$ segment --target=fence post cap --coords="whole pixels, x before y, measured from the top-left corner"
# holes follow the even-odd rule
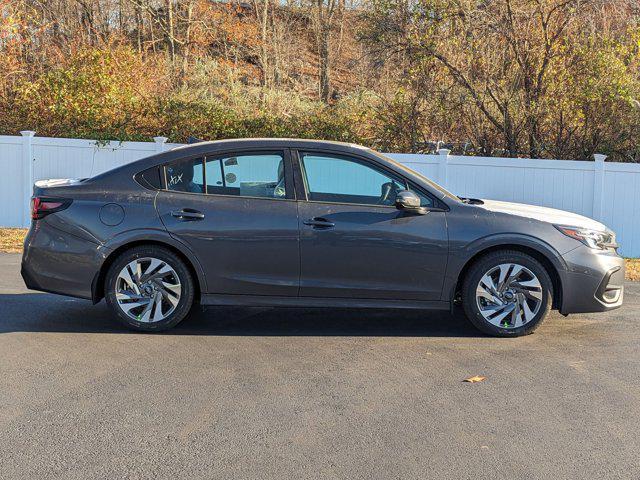
[[[607,157],[607,155],[601,154],[595,154],[593,155],[595,162],[599,163],[603,163]]]
[[[449,155],[451,150],[444,148],[437,150],[438,155],[442,155],[447,156]]]
[[[168,139],[168,137],[158,136],[157,137],[153,137],[154,142],[157,143],[165,143]]]
[[[24,131],[20,131],[20,134],[25,137],[31,137],[35,136],[35,133],[37,132],[33,131],[26,130]]]

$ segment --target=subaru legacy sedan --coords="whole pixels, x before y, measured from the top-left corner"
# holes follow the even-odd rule
[[[494,336],[519,336],[534,332],[553,307],[563,314],[605,311],[619,307],[623,300],[624,260],[618,255],[614,233],[598,222],[572,213],[542,207],[458,197],[418,173],[370,149],[351,144],[296,139],[247,139],[197,143],[148,157],[88,179],[39,181],[34,187],[31,228],[25,242],[21,273],[28,288],[88,299],[97,304],[103,297],[116,318],[132,329],[155,332],[175,326],[187,315],[195,302],[206,305],[390,308],[462,310],[477,329]]]

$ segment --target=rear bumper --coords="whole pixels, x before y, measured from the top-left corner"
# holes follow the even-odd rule
[[[25,241],[21,267],[21,275],[28,289],[42,291],[87,299],[92,299],[92,283],[106,256],[104,249],[97,244],[75,236],[51,226],[44,219],[33,223]]]
[[[624,291],[625,264],[623,258],[609,252],[597,252],[585,246],[571,251],[563,256],[568,268],[560,273],[562,288],[562,298],[560,310],[561,314],[598,312],[612,310],[620,307],[623,303]]]

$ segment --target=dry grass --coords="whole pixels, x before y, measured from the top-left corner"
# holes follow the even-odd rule
[[[633,258],[631,259],[626,259],[626,279],[634,281],[640,281],[640,258]]]
[[[7,253],[21,253],[23,249],[23,244],[24,238],[27,232],[27,229],[11,228],[0,228],[0,252]]]
[[[8,228],[0,228],[0,252],[7,253],[22,253],[24,236],[26,235],[28,229]],[[626,279],[634,281],[640,281],[640,258],[635,258],[631,259],[626,259]]]

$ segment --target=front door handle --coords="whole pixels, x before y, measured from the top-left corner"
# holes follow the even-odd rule
[[[331,228],[335,226],[335,224],[321,217],[314,217],[303,222],[305,225],[312,226],[315,228]]]
[[[205,215],[201,212],[191,209],[184,209],[180,210],[176,210],[171,212],[171,216],[184,220],[201,220],[205,218]]]

